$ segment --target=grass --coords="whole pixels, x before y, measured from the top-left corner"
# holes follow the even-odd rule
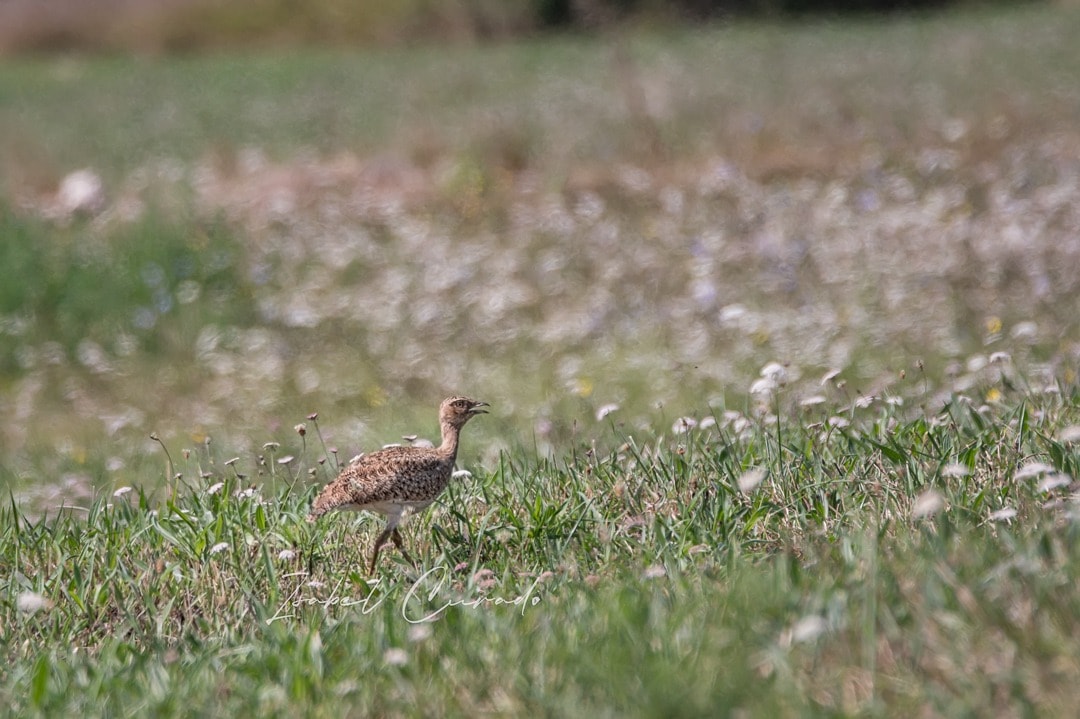
[[[0,65],[0,266],[0,484],[11,498],[0,510],[0,698],[12,714],[410,715],[544,714],[559,715],[1071,715],[1077,703],[1076,512],[1080,267],[1075,9],[1050,6],[874,23],[725,26],[595,40],[560,38],[487,47],[142,58],[20,58]],[[419,571],[388,549],[375,584],[362,575],[377,522],[350,515],[303,523],[311,495],[352,454],[415,433],[431,437],[434,403],[451,391],[491,401],[494,414],[469,426],[458,462],[472,471],[405,531]],[[80,166],[98,173],[106,190],[99,209],[83,214],[58,210],[56,186]],[[437,611],[438,621],[413,626],[402,610]]]
[[[410,523],[407,540],[422,564],[415,571],[390,551],[371,580],[362,566],[378,524],[373,518],[336,515],[314,526],[302,521],[314,489],[302,476],[328,477],[334,459],[309,446],[256,490],[240,475],[259,471],[206,452],[176,458],[182,484],[172,499],[137,489],[31,520],[13,504],[2,510],[4,662],[0,693],[13,713],[221,714],[404,715],[416,711],[441,716],[535,712],[563,715],[636,715],[799,714],[941,715],[1001,713],[1067,716],[1077,699],[1077,602],[1072,588],[1080,560],[1074,500],[1079,387],[1049,396],[1014,394],[983,408],[959,396],[939,411],[911,418],[894,406],[814,405],[825,416],[850,418],[849,422],[807,422],[805,409],[784,411],[778,421],[745,418],[673,435],[613,436],[623,444],[609,454],[585,451],[539,460],[517,450],[459,480],[436,506]]]

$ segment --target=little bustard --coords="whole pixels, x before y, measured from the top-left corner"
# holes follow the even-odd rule
[[[388,536],[409,562],[414,563],[403,545],[397,528],[406,509],[416,512],[430,505],[445,488],[451,479],[458,447],[460,429],[474,416],[485,413],[486,403],[455,395],[443,401],[439,413],[442,441],[439,447],[394,446],[361,456],[342,469],[337,478],[327,485],[314,501],[306,521],[313,522],[330,510],[367,510],[386,515],[387,525],[376,539],[368,573],[373,575],[379,552]]]

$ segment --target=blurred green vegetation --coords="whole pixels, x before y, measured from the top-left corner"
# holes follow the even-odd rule
[[[210,54],[179,57],[23,57],[0,64],[0,169],[3,179],[4,266],[15,268],[0,297],[0,409],[14,419],[0,428],[8,468],[21,486],[86,470],[96,484],[110,483],[109,459],[139,464],[149,430],[174,438],[208,437],[251,453],[317,409],[344,453],[432,430],[431,408],[445,392],[467,392],[507,407],[507,427],[479,428],[489,455],[515,445],[546,453],[575,440],[607,404],[621,405],[627,428],[669,426],[678,416],[758,406],[750,390],[768,362],[789,365],[793,399],[816,395],[824,372],[840,369],[853,394],[891,392],[916,406],[953,389],[979,394],[993,355],[1008,354],[1046,390],[1075,374],[1078,309],[1074,157],[1080,14],[1068,7],[795,26],[764,24],[631,34],[603,41],[572,35],[499,45]],[[57,215],[57,189],[80,167],[100,175],[104,195],[97,215]]]
[[[80,220],[64,228],[0,207],[0,262],[8,278],[0,287],[0,313],[9,339],[0,345],[0,373],[10,377],[25,370],[28,357],[19,353],[52,341],[73,358],[92,343],[107,349],[107,356],[137,352],[180,358],[189,353],[197,332],[207,321],[246,325],[254,320],[252,297],[239,266],[241,248],[224,224],[181,226],[151,214],[107,234]]]

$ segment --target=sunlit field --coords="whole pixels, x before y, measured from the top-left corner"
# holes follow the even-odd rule
[[[466,47],[154,57],[6,57],[0,68],[0,481],[7,497],[0,514],[0,698],[17,714],[471,715],[703,715],[1070,716],[1079,702],[1077,483],[1080,440],[1080,10],[1052,3],[1019,11],[792,25],[744,24]],[[492,412],[467,428],[452,489],[404,528],[418,568],[388,548],[370,579],[364,561],[381,521],[370,515],[330,515],[315,526],[302,522],[314,492],[354,455],[414,435],[436,440],[438,401],[459,392],[491,402]]]

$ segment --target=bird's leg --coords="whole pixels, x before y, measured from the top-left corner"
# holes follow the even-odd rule
[[[392,531],[391,536],[393,542],[396,548],[400,551],[407,561],[415,567],[416,564],[405,549],[400,535],[398,530],[395,527]]]
[[[375,566],[379,552],[387,537],[392,532],[396,533],[396,530],[388,526],[384,531],[379,534],[374,544],[374,548],[369,569],[369,575],[373,575],[375,571]]]

